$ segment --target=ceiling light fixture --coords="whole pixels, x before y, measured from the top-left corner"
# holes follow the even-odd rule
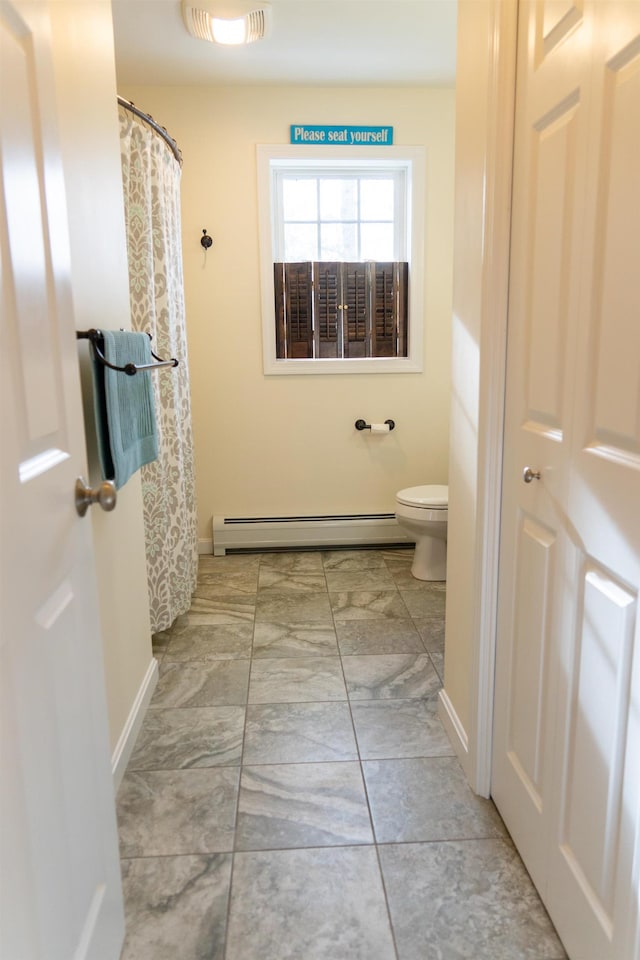
[[[182,0],[182,11],[184,22],[190,34],[197,38],[220,44],[233,45],[248,44],[265,38],[270,31],[271,19],[271,6],[268,2],[237,0],[195,0],[198,6],[193,6],[190,0]]]

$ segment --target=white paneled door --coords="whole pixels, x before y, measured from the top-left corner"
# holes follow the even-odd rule
[[[637,960],[639,953],[639,867],[637,860],[640,788],[640,365],[640,4],[637,0],[537,0],[520,6],[503,494],[492,794],[573,960]]]
[[[117,960],[124,935],[121,892],[90,520],[78,517],[74,505],[74,480],[86,471],[77,348],[72,308],[65,195],[56,134],[56,104],[46,3],[0,2],[0,238],[2,285],[0,372],[1,581],[2,585],[0,651],[1,750],[0,955],[4,960]],[[87,243],[94,225],[87,219]]]

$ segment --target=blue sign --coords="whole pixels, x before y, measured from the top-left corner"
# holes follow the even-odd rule
[[[295,144],[326,145],[339,145],[358,146],[362,145],[375,146],[393,145],[393,126],[360,126],[338,125],[290,125],[290,143]]]

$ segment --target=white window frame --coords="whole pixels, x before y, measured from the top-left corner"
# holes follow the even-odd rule
[[[325,147],[301,145],[257,145],[258,200],[263,343],[263,367],[265,375],[300,374],[313,375],[324,374],[419,373],[423,371],[424,285],[425,147]],[[274,219],[272,215],[277,189],[276,170],[301,165],[317,169],[350,166],[362,171],[370,164],[378,170],[403,168],[406,172],[405,211],[407,246],[405,257],[409,264],[408,339],[408,356],[392,358],[296,359],[277,359],[276,352],[273,263],[278,261]]]

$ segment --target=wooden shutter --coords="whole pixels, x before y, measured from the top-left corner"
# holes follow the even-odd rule
[[[339,274],[341,264],[327,261],[313,263],[314,317],[316,357],[323,358],[334,358],[342,356],[341,346],[342,336],[342,316]]]
[[[359,358],[371,356],[370,298],[368,276],[368,264],[358,262],[342,264],[342,298],[344,333],[344,357]]]
[[[372,267],[372,306],[371,310],[372,330],[372,357],[386,357],[407,356],[408,298],[408,264],[404,262],[376,262]]]
[[[276,354],[278,359],[407,357],[408,301],[408,264],[404,262],[328,262],[274,263],[276,321]]]
[[[302,262],[298,263],[274,263],[275,304],[276,310],[276,355],[278,359],[305,359],[313,357],[312,276],[311,262]]]

